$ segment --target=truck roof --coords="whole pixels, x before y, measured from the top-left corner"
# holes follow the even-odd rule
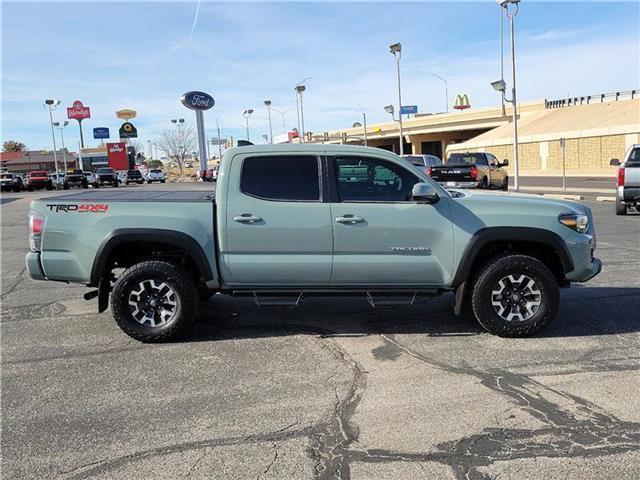
[[[393,153],[379,148],[349,145],[335,144],[328,144],[308,143],[306,144],[274,144],[242,146],[229,149],[223,156],[235,156],[236,154],[257,153],[274,153],[279,152],[308,154],[329,153],[362,154],[377,154],[384,153],[397,156]]]

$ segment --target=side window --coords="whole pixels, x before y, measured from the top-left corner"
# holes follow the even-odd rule
[[[489,155],[490,154],[478,154],[476,158],[476,165],[484,166],[488,166],[490,162],[490,160],[488,163]]]
[[[413,173],[395,163],[380,159],[365,157],[345,157],[335,157],[335,174],[339,200],[343,202],[400,202],[410,200],[413,186],[420,181]]]
[[[240,187],[242,192],[248,195],[268,200],[285,201],[320,201],[319,159],[314,156],[261,156],[246,158],[243,163],[241,175]]]

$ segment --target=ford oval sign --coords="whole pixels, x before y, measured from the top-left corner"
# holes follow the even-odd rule
[[[215,102],[213,98],[208,94],[203,92],[197,91],[191,91],[184,94],[181,99],[181,103],[188,108],[194,110],[198,110],[202,111],[210,109],[214,106]]]

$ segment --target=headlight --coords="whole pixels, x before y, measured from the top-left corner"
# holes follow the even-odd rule
[[[589,220],[587,215],[579,214],[566,214],[559,217],[559,221],[566,226],[580,233],[586,233],[589,228]]]

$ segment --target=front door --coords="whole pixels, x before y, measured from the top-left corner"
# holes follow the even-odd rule
[[[412,186],[422,180],[399,163],[373,156],[344,156],[330,159],[335,196],[331,204],[331,213],[334,224],[334,257],[331,285],[370,285],[374,286],[403,285],[441,285],[451,277],[452,249],[452,227],[448,202],[449,198],[445,197],[433,205],[419,204],[411,199]]]
[[[253,156],[249,155],[234,156],[228,173],[230,179],[240,179],[229,185],[225,204],[217,206],[225,216],[224,236],[220,242],[221,267],[226,284],[230,286],[281,286],[324,285],[328,283],[331,270],[332,252],[332,220],[330,214],[330,204],[323,202],[321,183],[321,163],[319,158],[313,155],[287,154]]]

